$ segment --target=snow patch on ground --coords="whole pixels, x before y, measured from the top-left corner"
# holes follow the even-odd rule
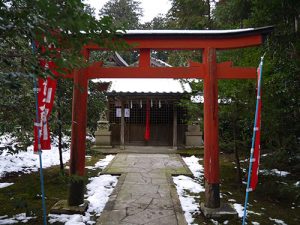
[[[90,170],[94,170],[94,167],[92,166],[85,166],[85,168]]]
[[[90,178],[90,182],[87,186],[87,193],[86,197],[89,202],[89,207],[87,211],[91,213],[95,212],[97,216],[100,216],[100,214],[103,210],[105,205],[109,198],[109,197],[117,183],[118,180],[116,176],[108,175],[99,175],[101,176],[97,177]]]
[[[74,224],[75,225],[83,225],[87,224],[85,222],[89,221],[89,214],[88,216],[86,212],[86,214],[85,216],[77,214],[71,215],[63,214],[59,215],[55,214],[49,214],[50,220],[49,218],[49,223],[51,224],[57,222],[64,223],[66,225]]]
[[[69,215],[64,214],[60,215],[54,214],[49,214],[49,223],[53,223],[58,222],[64,223],[66,225],[79,225],[92,224],[96,223],[90,219],[95,216],[99,216],[103,210],[105,205],[118,181],[118,177],[110,175],[101,175],[97,177],[93,177],[89,179],[89,183],[87,185],[87,192],[84,198],[89,201],[89,206],[85,215],[81,215],[77,214]],[[110,155],[96,163],[93,168],[104,168],[114,157],[113,155]]]
[[[242,206],[242,205],[238,203],[234,203],[233,205],[238,214],[238,217],[242,218],[244,214],[244,206]],[[249,210],[247,210],[247,214],[252,214],[260,216],[264,214],[263,213],[259,213]]]
[[[184,161],[188,166],[191,171],[196,178],[202,179],[204,174],[204,168],[200,163],[199,165],[199,160],[202,160],[202,158],[198,158],[194,156],[190,156],[192,157],[182,157],[182,158]]]
[[[273,221],[277,224],[282,225],[288,225],[282,220],[281,220],[269,217],[269,220]]]
[[[189,157],[183,157],[183,159],[190,169],[194,175],[196,179],[181,175],[179,176],[173,177],[173,180],[176,185],[177,193],[178,193],[182,208],[184,212],[185,217],[188,224],[193,224],[194,219],[192,215],[199,213],[200,211],[200,207],[196,200],[199,196],[199,192],[204,192],[204,188],[200,183],[200,182],[203,178],[203,166],[199,164],[199,158],[195,157],[196,156],[193,156]]]
[[[3,150],[0,154],[0,178],[4,176],[9,173],[16,172],[29,173],[38,171],[39,167],[39,155],[33,153],[33,146],[29,146],[26,151],[21,151],[15,154],[10,154],[8,150]],[[55,165],[59,165],[59,152],[58,147],[55,145],[56,141],[55,139],[51,146],[51,150],[46,150],[42,151],[42,158],[43,168],[47,168]],[[14,139],[9,137],[8,135],[4,135],[0,137],[1,142],[0,147],[6,143],[13,141]],[[62,154],[64,163],[69,160],[70,156],[70,152],[68,148]]]
[[[196,195],[191,194],[193,193],[198,193],[203,190],[203,187],[199,184],[195,182],[192,178],[185,176],[176,176],[178,177],[173,177],[173,180],[176,185],[177,193],[178,193],[182,208],[184,212],[185,217],[188,224],[192,224],[194,220],[193,215],[193,214],[198,213],[199,213],[199,209],[200,207],[198,203],[196,203],[196,198],[200,196]]]
[[[264,169],[265,170],[260,170],[258,171],[264,175],[272,175],[276,176],[285,177],[290,174],[289,172],[285,171],[281,171],[277,169],[268,170]]]
[[[28,217],[27,218],[26,213],[21,213],[19,214],[18,214],[12,217],[13,218],[8,218],[8,216],[7,215],[3,216],[0,216],[0,225],[4,225],[11,224],[20,223],[18,222],[27,223],[30,219],[37,218],[35,217]]]
[[[173,178],[174,183],[177,185],[178,189],[183,190],[181,191],[188,190],[193,193],[197,193],[204,192],[205,190],[203,186],[201,185],[196,181],[193,178],[182,175],[181,175]]]
[[[116,155],[107,155],[105,158],[96,163],[94,168],[96,169],[97,168],[104,169],[112,160],[115,156]]]
[[[0,183],[0,189],[3,188],[13,185],[15,183]]]
[[[242,218],[244,213],[244,208],[241,204],[235,203],[233,205],[238,214],[239,217]]]

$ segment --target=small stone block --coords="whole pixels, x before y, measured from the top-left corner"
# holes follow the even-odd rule
[[[88,204],[89,202],[85,200],[84,203],[78,206],[69,206],[67,200],[60,200],[50,209],[50,213],[55,214],[84,214],[88,206]]]
[[[201,203],[201,210],[205,217],[208,218],[220,220],[236,219],[238,218],[238,214],[237,212],[231,204],[221,204],[220,208],[209,208],[205,207],[204,203]]]

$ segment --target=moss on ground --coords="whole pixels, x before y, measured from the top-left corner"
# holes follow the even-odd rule
[[[182,156],[190,156],[194,155],[199,157],[203,157],[204,153],[204,149],[202,148],[193,148],[191,149],[178,149],[176,152],[176,153],[181,155]]]

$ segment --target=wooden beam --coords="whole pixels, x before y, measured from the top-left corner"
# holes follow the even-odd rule
[[[121,122],[120,126],[121,124],[120,131],[120,149],[124,150],[125,148],[125,116],[124,101],[125,100],[121,99]]]
[[[86,140],[87,113],[88,84],[88,80],[85,73],[86,71],[83,69],[73,71],[73,91],[72,114],[71,150],[70,155],[70,167],[69,171],[71,179],[70,180],[69,189],[68,204],[71,206],[76,206],[81,205],[84,201],[84,196],[85,190],[84,186],[85,164]],[[81,52],[87,61],[89,57],[89,51],[85,50]],[[72,176],[76,176],[76,179],[72,179]]]
[[[94,63],[87,68],[87,75],[89,79],[102,78],[204,78],[205,74],[203,65],[195,67],[145,67],[147,68],[139,67],[111,67],[113,68],[99,67],[100,63]]]
[[[193,78],[204,79],[206,75],[203,63],[191,62],[189,67],[149,67],[149,65],[145,55],[144,54],[142,61],[142,66],[138,67],[103,67],[103,62],[95,62],[85,69],[87,71],[86,75],[89,79],[102,78]],[[245,68],[233,67],[231,62],[224,62],[216,64],[216,73],[218,79],[255,79],[257,75],[256,68]]]
[[[224,62],[216,64],[218,65],[216,70],[218,79],[255,79],[257,76],[256,68],[246,68],[232,67],[233,62]]]
[[[199,49],[204,49],[208,47],[219,49],[241,48],[255,46],[262,44],[263,38],[261,34],[254,34],[254,35],[235,37],[218,39],[216,38],[212,38],[182,37],[178,38],[174,37],[164,38],[128,38],[124,37],[123,40],[125,40],[128,44],[132,46],[132,49],[148,49],[171,50],[175,50],[184,49],[188,50]],[[103,50],[107,49],[94,44],[90,44],[85,46],[86,49],[94,51],[97,50]]]
[[[205,206],[209,208],[216,208],[220,207],[219,186],[219,157],[218,116],[218,83],[216,69],[217,65],[216,60],[216,49],[210,48],[206,48],[203,54],[203,61],[206,67],[207,75],[204,81],[204,173],[206,186],[205,191]]]
[[[177,107],[174,101],[173,106],[173,149],[177,149]]]

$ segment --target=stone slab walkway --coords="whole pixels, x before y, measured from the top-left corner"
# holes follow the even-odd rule
[[[178,154],[127,154],[119,153],[102,173],[107,174],[116,174],[121,175],[119,179],[118,183],[97,222],[97,225],[187,225],[175,187],[171,175],[185,175],[192,176],[191,172]]]

